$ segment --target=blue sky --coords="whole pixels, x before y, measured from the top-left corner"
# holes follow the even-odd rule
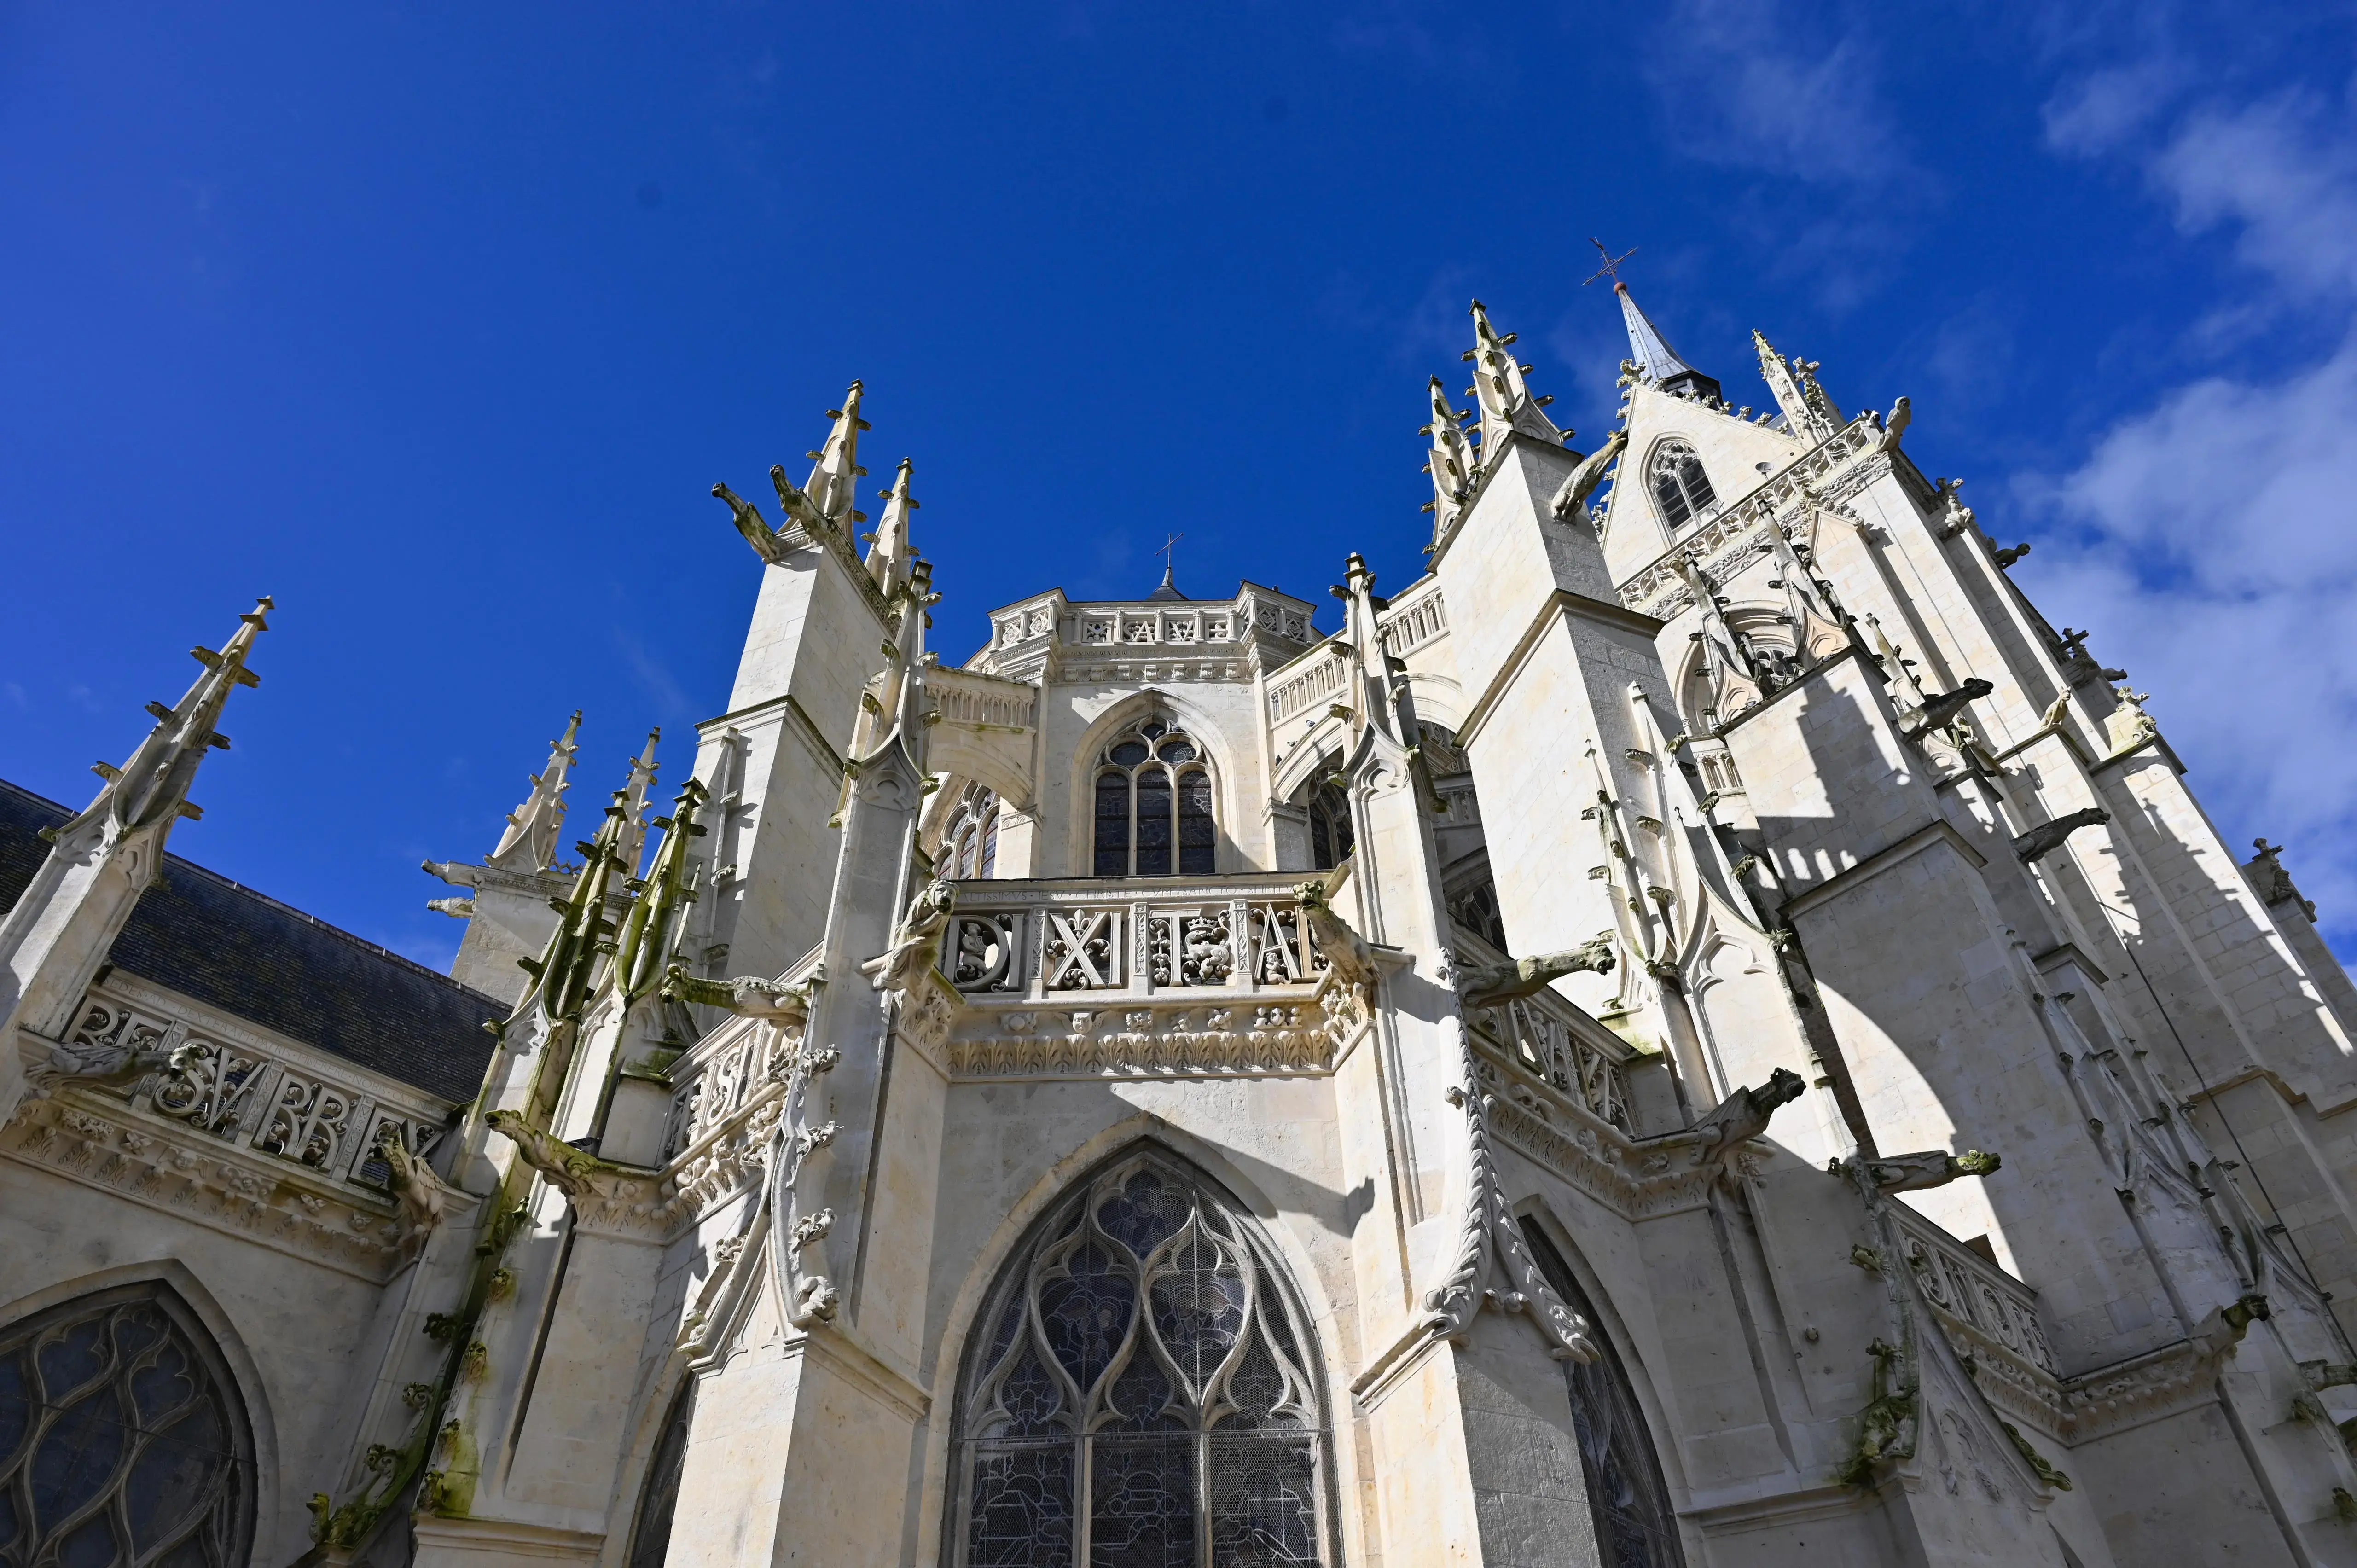
[[[1425,378],[1455,371],[1477,294],[1530,357],[1558,416],[1600,437],[1623,345],[1587,237],[1639,250],[1624,275],[1683,352],[1756,404],[1748,330],[1814,360],[1846,407],[1913,398],[1910,450],[1927,471],[1962,475],[1984,524],[2036,547],[2016,579],[2133,676],[2231,843],[2274,838],[2344,955],[2357,942],[2357,131],[2349,8],[1672,4],[1640,8],[1088,5],[307,6],[0,5],[0,529],[16,584],[0,695],[0,775],[77,804],[187,677],[258,591],[281,606],[225,725],[237,747],[208,763],[175,850],[427,962],[446,962],[457,937],[418,860],[481,855],[567,712],[587,709],[576,800],[597,800],[655,723],[671,781],[726,693],[759,569],[707,489],[799,465],[849,379],[865,378],[877,485],[909,455],[949,658],[980,645],[986,608],[1057,583],[1078,597],[1143,592],[1173,531],[1182,588],[1212,595],[1246,575],[1318,598],[1355,548],[1395,587],[1418,570]]]

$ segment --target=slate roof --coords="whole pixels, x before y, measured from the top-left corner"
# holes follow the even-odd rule
[[[176,855],[166,855],[164,881],[146,889],[109,956],[114,967],[223,1012],[455,1102],[470,1101],[479,1090],[494,1043],[483,1024],[507,1015],[508,1004]],[[12,907],[49,852],[36,832],[69,822],[71,810],[0,779],[0,907]]]

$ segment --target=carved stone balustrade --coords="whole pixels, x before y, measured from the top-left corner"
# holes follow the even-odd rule
[[[1330,639],[1270,674],[1267,690],[1268,721],[1272,728],[1304,713],[1322,713],[1325,704],[1347,692],[1352,661],[1347,649]]]
[[[1627,1067],[1635,1053],[1618,1035],[1552,990],[1544,988],[1530,996],[1469,1012],[1468,1018],[1476,1046],[1511,1062],[1577,1101],[1587,1111],[1626,1133],[1631,1128]],[[1459,963],[1493,964],[1506,961],[1506,956],[1462,931],[1458,940]]]
[[[1448,631],[1446,603],[1436,578],[1428,576],[1391,600],[1380,618],[1380,632],[1386,653],[1401,659],[1442,639]]]
[[[2039,1316],[2036,1292],[1902,1202],[1891,1209],[1903,1240],[1904,1257],[1920,1292],[1954,1349],[1975,1368],[1976,1381],[1992,1402],[2016,1420],[2027,1422],[2052,1434],[2064,1431],[2064,1391]]]

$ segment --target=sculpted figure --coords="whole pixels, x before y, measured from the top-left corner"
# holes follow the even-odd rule
[[[1501,964],[1459,968],[1455,980],[1463,1004],[1468,1008],[1484,1008],[1534,994],[1554,980],[1566,974],[1582,972],[1609,973],[1615,963],[1612,936],[1606,932],[1573,950],[1520,959]]]
[[[377,1147],[390,1170],[390,1182],[399,1206],[401,1224],[404,1232],[414,1233],[431,1230],[444,1216],[449,1197],[458,1191],[441,1180],[425,1161],[411,1154],[397,1127],[384,1125]]]
[[[587,1189],[588,1179],[596,1167],[596,1158],[541,1129],[532,1127],[514,1111],[494,1111],[486,1115],[486,1122],[515,1144],[520,1156],[569,1198],[577,1197]]]
[[[953,883],[936,879],[922,888],[909,912],[900,923],[890,948],[884,954],[862,963],[861,968],[877,991],[907,990],[914,978],[937,963],[945,929],[955,905],[956,888]]]
[[[1991,694],[1994,685],[1985,679],[1974,678],[1963,682],[1954,691],[1927,695],[1921,707],[1903,731],[1907,739],[1913,740],[1950,725],[1972,701]]]
[[[807,1017],[811,997],[807,986],[792,986],[755,977],[735,977],[723,981],[706,981],[687,974],[683,964],[673,963],[667,968],[662,993],[668,999],[724,1009],[735,1015],[784,1024],[802,1022]]]
[[[1897,399],[1885,424],[1884,433],[1878,445],[1878,451],[1892,452],[1898,450],[1904,433],[1911,422],[1911,403],[1909,398],[1902,395]]]
[[[148,1047],[149,1036],[111,1043],[54,1042],[49,1045],[48,1066],[35,1069],[30,1075],[38,1092],[45,1094],[62,1080],[70,1079],[96,1087],[119,1088],[156,1070],[183,1073],[200,1047],[184,1045],[168,1053]]]
[[[2080,828],[2107,823],[2111,819],[2109,811],[2100,807],[2089,807],[2034,826],[2013,839],[2013,846],[2019,859],[2025,864],[2034,863],[2063,843],[2070,834]]]
[[[1577,517],[1579,508],[1600,482],[1606,470],[1627,445],[1626,429],[1616,429],[1605,442],[1573,471],[1554,497],[1551,505],[1553,515],[1561,521]]]
[[[711,493],[729,506],[736,526],[764,562],[770,564],[780,564],[789,558],[791,553],[780,536],[769,526],[754,506],[740,498],[724,483],[716,483]]]
[[[1964,1176],[1986,1176],[2002,1166],[1999,1155],[1970,1149],[1959,1156],[1938,1151],[1882,1156],[1862,1162],[1865,1173],[1878,1189],[1885,1194],[1937,1187]]]
[[[1694,1162],[1698,1166],[1728,1158],[1745,1143],[1764,1133],[1775,1111],[1803,1094],[1805,1082],[1792,1070],[1779,1067],[1760,1088],[1739,1087],[1697,1122],[1695,1131],[1703,1136]]]
[[[1371,1004],[1379,973],[1371,947],[1329,905],[1324,882],[1314,880],[1297,885],[1293,890],[1310,934],[1337,976],[1357,993],[1362,1002]]]

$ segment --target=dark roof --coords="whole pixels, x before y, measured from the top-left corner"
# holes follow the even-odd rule
[[[1162,581],[1157,588],[1146,596],[1146,602],[1189,602],[1188,596],[1176,588],[1172,569],[1167,567]]]
[[[114,967],[221,1011],[448,1100],[468,1102],[478,1093],[494,1042],[483,1025],[507,1015],[508,1004],[175,855],[166,855],[164,879],[145,891],[108,957]],[[70,809],[0,779],[0,907],[14,906],[49,851],[36,832],[61,825],[74,814]]]

